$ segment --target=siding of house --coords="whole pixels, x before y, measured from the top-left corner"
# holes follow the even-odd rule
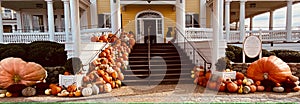
[[[147,10],[152,10],[160,12],[163,16],[164,26],[164,35],[165,37],[168,30],[168,27],[175,27],[176,23],[176,11],[172,8],[175,8],[175,6],[171,5],[153,5],[149,6],[145,5],[125,5],[127,6],[121,6],[126,8],[125,9],[121,11],[122,15],[122,21],[123,29],[127,32],[131,31],[135,33],[136,33],[135,19],[137,14],[142,11]],[[172,37],[174,34],[173,32]]]
[[[195,13],[199,14],[200,10],[200,0],[186,0],[185,3],[186,3],[185,6],[186,4],[185,9],[186,9],[186,13]]]
[[[97,0],[97,14],[110,13],[110,0]]]

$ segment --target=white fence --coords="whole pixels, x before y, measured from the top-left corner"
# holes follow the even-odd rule
[[[287,41],[287,31],[285,30],[259,30],[257,31],[246,31],[245,36],[254,35],[259,36],[261,33],[262,41]],[[213,31],[212,29],[202,28],[186,28],[185,31],[186,37],[191,41],[199,40],[200,41],[204,41],[208,39],[212,39]],[[228,38],[227,40],[226,37],[227,37],[225,33],[224,31],[223,37],[230,43],[231,42],[242,42],[240,39],[240,32],[238,31],[230,31]],[[300,40],[300,30],[292,30],[292,36],[291,41],[296,41]]]
[[[50,35],[49,37],[49,33],[41,32],[35,32],[31,33],[3,33],[3,43],[30,43],[34,41],[49,41]],[[99,28],[95,29],[91,29],[81,30],[81,36],[82,42],[89,42],[91,37],[94,35],[97,36],[99,36],[103,34],[111,33],[111,29],[105,28]],[[65,32],[55,32],[54,39],[55,42],[61,43],[65,43],[66,41],[66,36]],[[69,39],[71,42],[72,38],[72,37],[69,33]]]

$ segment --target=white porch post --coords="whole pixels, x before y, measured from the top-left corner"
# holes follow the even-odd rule
[[[222,17],[219,16],[220,12],[219,14],[220,10],[219,11],[220,7],[220,0],[213,0],[213,18],[212,16],[213,22],[213,35],[212,46],[213,44],[212,49],[212,68],[213,72],[216,68],[215,67],[215,63],[217,62],[219,55],[219,42],[220,38],[218,37],[222,34],[219,34],[220,30],[219,25],[223,25],[219,23],[219,19]]]
[[[229,37],[230,33],[230,4],[231,0],[226,0],[225,3],[225,24],[226,32],[226,36],[227,42],[229,40],[230,36]]]
[[[49,41],[54,41],[54,32],[55,34],[54,25],[54,16],[53,5],[53,1],[51,0],[44,0],[47,2],[47,6],[48,18],[48,29],[49,37]]]
[[[270,13],[269,18],[269,30],[273,30],[273,11],[268,12]]]
[[[240,13],[239,22],[240,36],[240,41],[241,43],[244,39],[245,35],[245,4],[246,0],[240,0]]]
[[[65,29],[66,38],[66,42],[71,42],[69,40],[70,26],[70,19],[69,21],[70,15],[70,9],[69,0],[62,0],[64,3],[64,15]]]
[[[120,0],[110,0],[111,14],[111,22],[112,26],[111,24],[112,33],[116,33],[118,30],[119,29],[121,28],[121,19],[120,14],[121,16],[120,7]]]
[[[22,29],[21,16],[21,12],[20,11],[16,11],[16,15],[17,21],[16,19],[17,23],[17,32],[22,32],[22,30],[20,29]]]
[[[224,40],[225,37],[223,31],[224,24],[223,23],[223,18],[224,20],[223,16],[224,18],[224,12],[223,14],[224,10],[223,7],[224,9],[224,1],[222,0],[219,1],[219,7],[218,5],[219,11],[219,33],[220,37],[219,35],[220,40]]]
[[[180,32],[184,35],[186,35],[185,32],[185,0],[176,0],[176,28],[179,30],[176,34],[178,35],[176,36],[179,42],[183,42],[184,38],[183,40],[183,37],[179,37],[181,36],[179,32]]]
[[[206,0],[200,0],[200,17],[199,15],[200,19],[199,18],[200,21],[200,27],[202,28],[206,28]]]
[[[292,41],[292,6],[293,0],[288,0],[287,5],[287,9],[286,24],[287,36],[287,40],[288,42]]]
[[[74,57],[79,57],[80,53],[80,46],[81,42],[80,33],[80,20],[79,16],[80,18],[79,13],[79,0],[70,0],[70,4],[71,16],[71,22],[72,26],[71,24],[72,37],[73,47],[74,53]]]
[[[250,17],[250,23],[249,30],[252,31],[253,29],[253,17]]]
[[[3,41],[3,27],[2,14],[2,4],[0,0],[0,43],[4,42]]]
[[[92,26],[90,27],[95,28],[99,25],[96,24],[98,24],[97,13],[97,0],[90,0],[91,4],[90,6],[91,18],[91,24]]]
[[[12,27],[12,33],[15,33],[15,25],[11,25]]]

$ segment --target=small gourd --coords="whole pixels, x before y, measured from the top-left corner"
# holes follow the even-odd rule
[[[93,91],[91,87],[87,87],[82,89],[82,94],[84,97],[92,95]]]
[[[81,90],[76,90],[78,91],[74,92],[74,95],[77,97],[81,96]]]
[[[34,96],[36,93],[36,89],[32,87],[27,87],[22,90],[22,95],[25,96]]]
[[[104,92],[108,92],[107,93],[112,91],[112,88],[110,83],[106,83],[104,86]]]
[[[251,90],[249,86],[245,86],[244,88],[243,86],[243,92],[246,94],[248,94]]]
[[[284,90],[284,88],[282,87],[274,87],[273,90],[275,92],[283,92]]]
[[[250,86],[251,91],[249,91],[253,93],[256,92],[257,89],[255,85],[250,85]]]
[[[100,90],[99,92],[99,87],[95,84],[93,84],[92,88],[91,86],[92,90],[92,94],[94,95],[99,94]]]
[[[264,86],[257,86],[257,91],[264,91],[265,90]]]
[[[238,93],[241,94],[243,93],[243,86],[241,86],[243,85],[239,86]]]
[[[297,86],[293,88],[293,91],[297,92],[300,91],[300,86]]]
[[[46,89],[45,92],[46,95],[51,95],[51,89]]]
[[[0,94],[0,98],[2,98],[6,96],[4,95],[6,94],[2,93]]]
[[[7,96],[5,97],[11,97],[12,95],[12,93],[8,92],[7,91],[5,95]]]

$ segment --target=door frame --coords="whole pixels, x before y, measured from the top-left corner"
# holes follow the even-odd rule
[[[138,12],[135,18],[136,34],[135,38],[137,43],[144,43],[144,25],[143,20],[155,20],[156,28],[156,40],[157,42],[155,43],[164,43],[164,21],[163,16],[160,12],[152,10],[144,10],[139,12]],[[161,18],[138,18],[139,15],[143,13],[148,13],[146,12],[151,13],[155,13],[161,16],[159,17]],[[161,20],[161,25],[162,31],[161,29],[162,33],[160,34],[158,34],[158,26],[159,28],[158,21]],[[139,32],[138,30],[139,28]]]

